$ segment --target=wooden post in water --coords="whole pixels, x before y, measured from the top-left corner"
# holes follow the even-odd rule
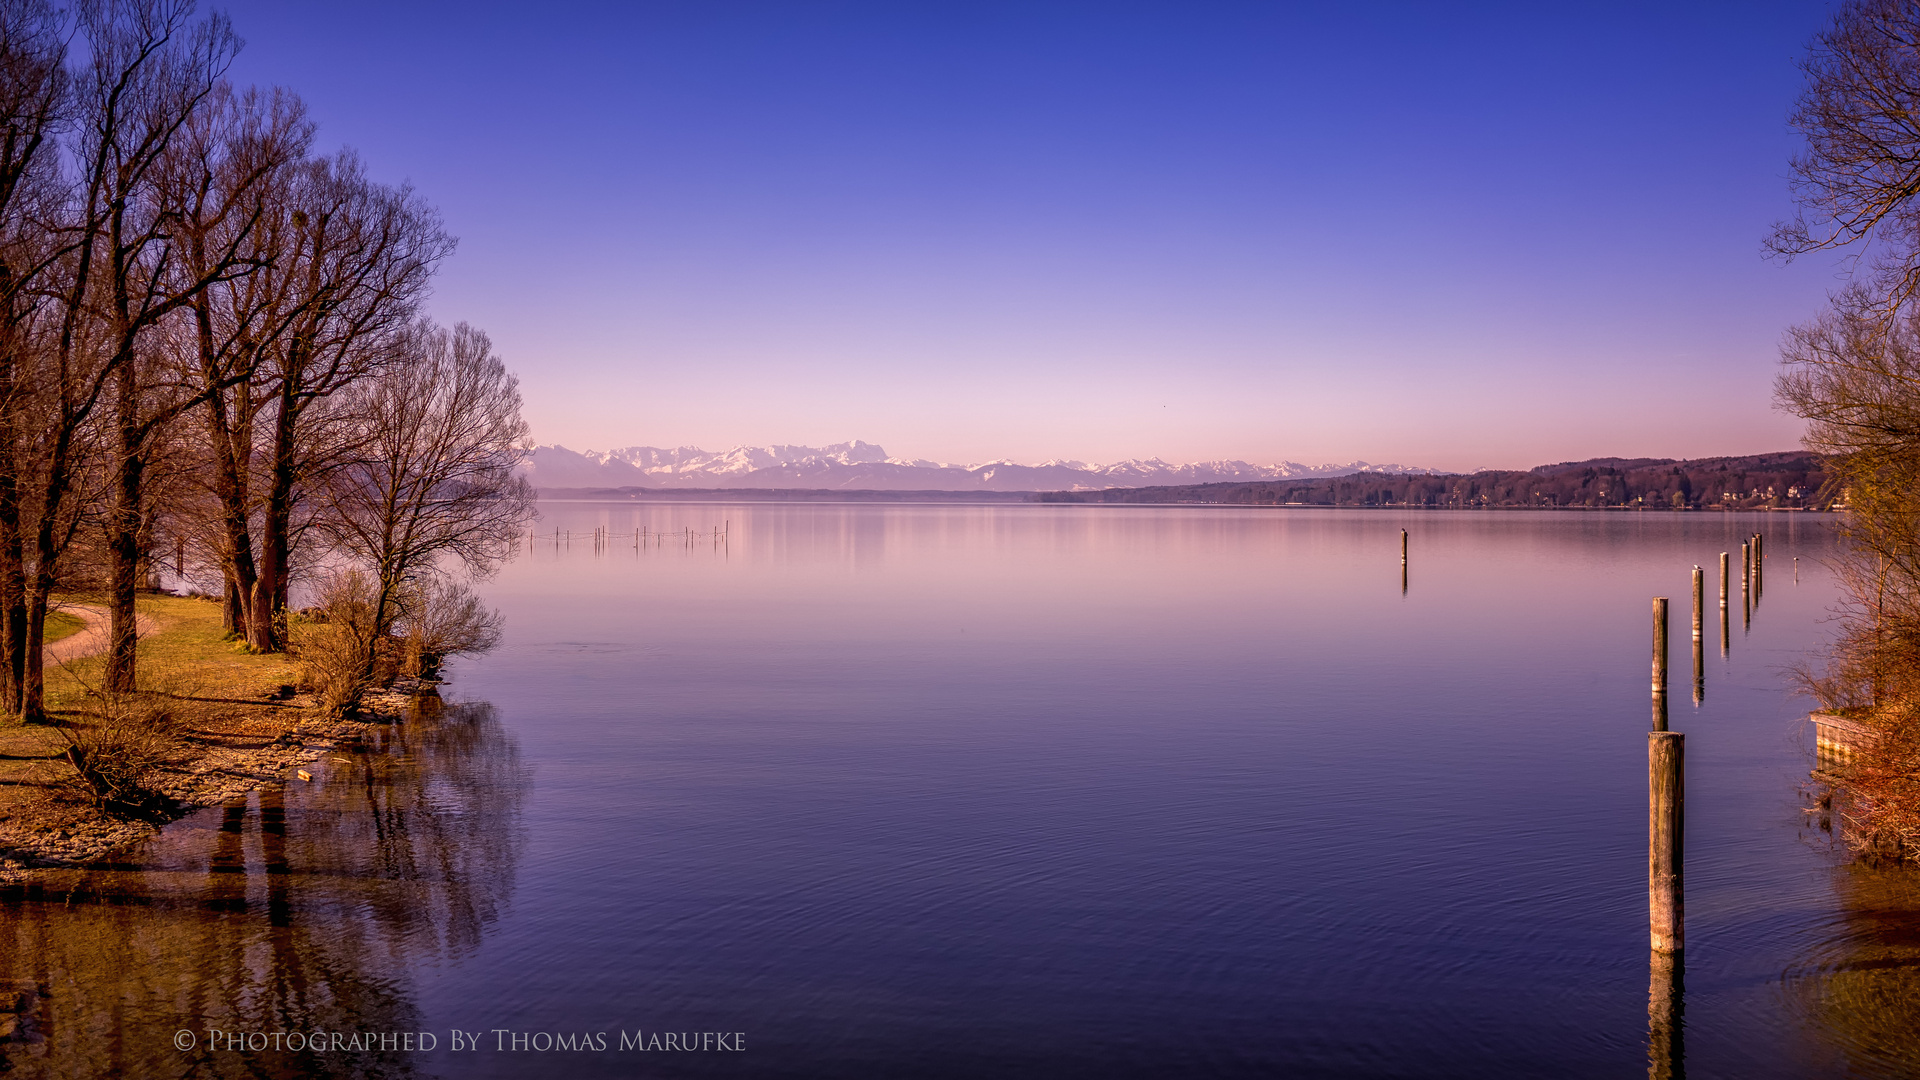
[[[1401,529],[1401,551],[1402,583],[1403,595],[1407,592],[1409,580],[1409,537],[1407,529]]]
[[[1696,706],[1702,703],[1704,698],[1704,629],[1703,624],[1704,602],[1704,573],[1701,566],[1695,565],[1692,572],[1693,598],[1692,625],[1693,693],[1693,701]]]
[[[1664,597],[1655,597],[1652,602],[1653,634],[1651,680],[1653,717],[1654,730],[1663,731],[1667,726],[1667,714],[1666,701],[1668,677],[1668,600]]]
[[[1684,734],[1659,730],[1649,733],[1648,749],[1649,785],[1649,856],[1648,869],[1650,942],[1653,953],[1678,954],[1684,950],[1683,862]]]

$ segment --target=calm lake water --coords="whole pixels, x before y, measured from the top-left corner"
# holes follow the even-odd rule
[[[297,782],[179,822],[116,868],[66,875],[0,909],[5,977],[39,995],[8,1058],[20,1075],[1459,1077],[1623,1077],[1649,1068],[1645,810],[1649,597],[1674,598],[1672,727],[1688,734],[1684,1074],[1735,1077],[1920,1076],[1920,884],[1841,860],[1806,791],[1812,740],[1783,672],[1819,646],[1834,597],[1825,524],[1813,515],[1430,513],[1122,507],[546,503],[540,541],[484,588],[508,619],[502,648],[453,665],[446,706]],[[432,1052],[207,1049],[207,1030],[430,1033]],[[1704,703],[1690,702],[1689,573],[1710,570]],[[1766,589],[1746,628],[1738,599],[1738,543],[1754,530],[1767,534]],[[621,1051],[620,1036],[740,1031],[743,1051]],[[1735,552],[1735,596],[1725,656],[1712,593],[1718,553]],[[604,1034],[606,1050],[535,1050],[537,1034]],[[725,521],[728,541],[669,539],[636,551],[630,534],[709,530]],[[1412,532],[1411,581],[1401,590],[1400,528]]]

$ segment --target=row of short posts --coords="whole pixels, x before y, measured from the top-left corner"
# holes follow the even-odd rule
[[[1668,730],[1669,609],[1667,597],[1654,597],[1652,603],[1652,729],[1649,734],[1650,912],[1652,944],[1656,952],[1679,952],[1681,939],[1680,840],[1683,734]],[[1697,565],[1692,568],[1691,636],[1693,667],[1693,699],[1696,706],[1704,701],[1704,571]],[[1763,582],[1764,536],[1755,532],[1741,545],[1743,609],[1749,622]],[[1720,598],[1723,657],[1728,652],[1729,552],[1720,553]]]
[[[651,531],[644,527],[632,535],[636,552],[644,546],[662,546],[666,537],[672,535],[687,547],[692,547],[701,538],[709,538],[716,549],[730,550],[730,521],[706,534],[699,534],[688,528],[672,533]],[[615,536],[608,527],[595,527],[591,535],[594,553],[598,554],[610,550]],[[557,548],[571,548],[572,535],[570,530],[566,531],[556,528],[551,539]],[[530,532],[528,538],[529,549],[539,538],[538,533]]]
[[[1683,1075],[1684,881],[1684,733],[1668,730],[1668,599],[1653,598],[1652,729],[1648,735],[1648,897],[1650,960],[1649,1015],[1649,1075],[1657,1080],[1670,1080]],[[1748,630],[1764,584],[1764,535],[1755,532],[1740,546],[1743,623]],[[1698,566],[1692,568],[1692,617],[1693,699],[1696,706],[1704,701],[1704,570]],[[1722,656],[1729,653],[1730,552],[1721,552],[1719,562],[1719,601]]]

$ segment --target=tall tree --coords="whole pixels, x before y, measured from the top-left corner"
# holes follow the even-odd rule
[[[72,177],[58,216],[41,225],[58,250],[51,281],[38,291],[54,324],[41,366],[43,387],[26,589],[26,642],[20,714],[29,721],[44,718],[40,647],[49,600],[58,583],[58,565],[81,520],[72,501],[89,464],[86,454],[103,401],[111,406],[139,393],[131,367],[140,334],[166,313],[145,284],[164,254],[165,220],[145,197],[153,167],[188,116],[211,90],[237,43],[223,18],[194,23],[188,0],[94,0],[79,6],[77,19],[89,62],[73,81]],[[134,636],[130,587],[123,599],[116,581],[113,647],[122,658],[122,679],[130,679]],[[137,544],[138,514],[124,505],[125,484],[116,486],[113,527]],[[123,424],[118,442],[139,434]]]
[[[194,25],[187,22],[191,5],[151,0],[119,10],[107,4],[82,16],[94,56],[116,56],[150,48],[155,59],[131,99],[130,123],[95,127],[107,206],[100,245],[109,369],[113,372],[116,431],[114,500],[108,526],[111,620],[105,686],[116,693],[135,689],[136,641],[135,602],[149,528],[144,475],[156,433],[213,392],[182,377],[165,342],[143,340],[205,289],[257,268],[245,253],[263,204],[262,187],[303,145],[272,117],[262,122],[246,110],[234,108],[221,76],[240,44],[224,17],[216,14]],[[203,252],[200,266],[184,265],[180,243],[187,219],[214,227],[231,222],[216,250]],[[104,115],[111,95],[100,78],[84,99],[91,115]]]
[[[305,526],[299,507],[343,458],[339,448],[355,446],[356,434],[338,428],[343,412],[320,407],[331,397],[396,363],[403,365],[420,337],[411,323],[435,267],[454,247],[435,213],[409,190],[369,183],[357,158],[344,153],[309,164],[303,174],[295,212],[299,254],[284,270],[292,280],[288,328],[266,344],[263,368],[272,424],[264,439],[262,508],[257,578],[244,593],[248,642],[258,650],[279,650],[285,647],[285,616],[294,553]]]
[[[26,552],[21,499],[38,446],[36,407],[42,404],[33,349],[38,330],[33,292],[56,249],[42,227],[58,194],[57,134],[68,100],[63,15],[43,0],[8,0],[0,4],[0,713],[18,714],[25,683],[27,656]]]

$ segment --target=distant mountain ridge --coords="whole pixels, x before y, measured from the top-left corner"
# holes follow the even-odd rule
[[[985,491],[999,492],[1096,490],[1153,485],[1247,482],[1344,476],[1360,473],[1427,473],[1431,470],[1361,461],[1311,466],[1290,462],[1261,466],[1238,460],[1175,464],[1156,459],[1131,459],[1106,465],[1054,460],[1032,466],[1003,460],[969,465],[892,458],[879,446],[856,440],[822,447],[775,445],[714,452],[691,447],[665,448],[639,446],[607,451],[574,451],[558,445],[536,447],[524,469],[539,490],[628,487],[706,489],[740,488],[899,491]]]

